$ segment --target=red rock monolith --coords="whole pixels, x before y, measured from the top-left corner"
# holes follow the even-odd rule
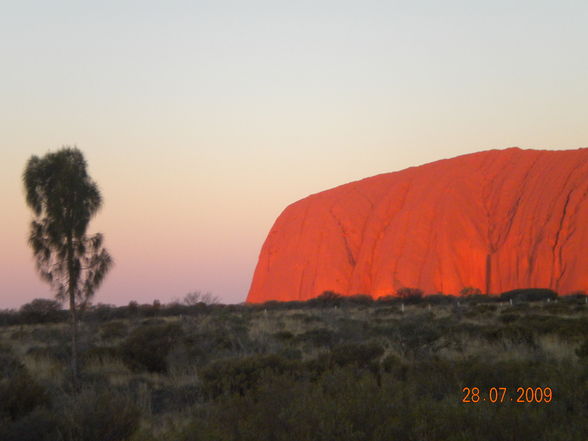
[[[288,206],[275,222],[262,248],[247,300],[251,302],[305,300],[329,290],[345,295],[368,294],[374,297],[393,294],[401,287],[417,287],[426,292],[456,294],[466,287],[478,288],[485,293],[498,293],[513,289],[537,287],[550,288],[564,294],[580,290],[588,291],[588,148],[562,151],[525,150],[511,148],[475,153],[364,179],[311,195]]]

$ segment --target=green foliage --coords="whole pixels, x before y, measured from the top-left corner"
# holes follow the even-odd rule
[[[292,371],[296,365],[291,361],[277,355],[273,355],[252,356],[243,358],[217,361],[211,364],[202,370],[200,377],[202,382],[204,392],[211,397],[216,397],[223,394],[238,394],[243,396],[248,391],[256,387],[265,372],[278,373],[282,373]]]
[[[113,263],[111,256],[103,246],[103,236],[99,233],[89,237],[86,233],[89,223],[101,207],[102,199],[97,186],[87,172],[87,164],[81,150],[66,147],[56,152],[48,153],[43,157],[32,156],[28,161],[23,174],[23,180],[27,205],[32,209],[34,218],[30,225],[29,244],[32,248],[38,271],[42,279],[50,284],[59,302],[68,301],[72,320],[72,348],[71,369],[74,386],[78,378],[77,355],[78,308],[83,310],[102,283]]]
[[[121,351],[119,347],[109,346],[95,346],[87,349],[82,353],[82,359],[85,363],[92,362],[96,360],[100,360],[101,361],[119,358],[121,358]]]
[[[23,364],[15,357],[12,351],[6,346],[0,345],[0,381],[8,380],[16,375],[21,374],[25,372],[25,368]]]
[[[0,380],[0,417],[8,418],[14,421],[26,415],[38,407],[44,406],[49,403],[49,397],[45,388],[40,385],[24,370],[18,369],[18,373],[9,377],[5,377]]]
[[[78,301],[84,303],[92,296],[101,283],[112,264],[112,258],[102,246],[103,238],[100,233],[90,237],[85,234],[90,220],[98,211],[102,202],[101,196],[97,186],[87,173],[87,165],[82,153],[76,148],[64,148],[56,152],[48,153],[43,157],[32,156],[27,163],[23,176],[27,204],[33,211],[35,218],[32,222],[29,239],[37,264],[37,268],[42,278],[51,284],[60,300]]]
[[[497,302],[498,297],[428,297],[400,312],[402,299],[395,297],[389,302],[341,301],[339,308],[302,304],[175,306],[154,310],[152,305],[140,305],[132,318],[126,307],[105,306],[85,313],[80,337],[84,367],[80,380],[83,392],[73,395],[62,373],[68,354],[64,349],[65,326],[50,324],[0,329],[0,440],[91,441],[95,440],[162,441],[331,440],[404,440],[495,441],[530,438],[547,441],[583,441],[588,439],[587,319],[588,306],[574,298],[547,303]],[[463,386],[480,388],[507,387],[516,399],[516,387],[552,387],[554,402],[546,404],[480,403],[476,405],[461,403]]]
[[[108,341],[125,337],[128,333],[128,328],[127,324],[121,321],[111,321],[102,325],[100,329],[100,335],[102,339]]]
[[[315,328],[300,334],[295,337],[297,341],[309,343],[313,346],[325,347],[329,347],[339,340],[338,339],[334,332],[333,332],[328,329],[320,327],[322,328]]]
[[[140,413],[136,407],[127,397],[105,391],[101,392],[90,390],[84,390],[79,394],[68,399],[64,404],[63,410],[62,431],[65,436],[65,441],[127,441],[139,427]]]
[[[347,366],[355,366],[361,368],[365,368],[371,365],[379,359],[384,352],[384,348],[376,342],[369,342],[367,343],[348,343],[339,345],[333,348],[331,354],[331,358],[335,365],[342,367]]]
[[[143,327],[135,328],[121,346],[121,354],[125,361],[132,369],[163,373],[167,371],[167,356],[175,344],[179,341],[183,334],[181,327],[176,324],[166,324],[162,325],[148,325]]]

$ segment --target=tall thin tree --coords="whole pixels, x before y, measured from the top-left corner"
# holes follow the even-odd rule
[[[102,199],[98,188],[87,172],[87,164],[81,151],[74,147],[65,147],[55,152],[49,152],[44,157],[33,156],[28,160],[23,176],[27,205],[33,210],[34,216],[30,226],[29,243],[33,249],[37,268],[42,279],[50,283],[57,299],[62,302],[69,301],[71,321],[71,366],[74,385],[77,385],[78,373],[78,313],[92,297],[113,264],[111,256],[103,246],[103,237],[100,233],[90,236],[86,234],[89,222],[101,207]]]

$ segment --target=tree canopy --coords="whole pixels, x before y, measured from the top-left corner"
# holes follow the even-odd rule
[[[112,258],[103,246],[103,237],[100,233],[90,236],[86,235],[89,222],[102,206],[102,200],[98,187],[88,174],[86,161],[81,151],[77,148],[65,147],[58,151],[47,153],[44,157],[32,156],[27,163],[23,176],[27,204],[33,210],[34,218],[31,224],[29,242],[33,250],[38,270],[42,278],[50,283],[55,291],[57,299],[63,301],[70,297],[70,303],[82,304],[89,300],[100,285],[112,264]]]

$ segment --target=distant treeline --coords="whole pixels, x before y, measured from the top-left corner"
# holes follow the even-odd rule
[[[587,302],[588,296],[584,291],[562,296],[550,289],[536,288],[511,290],[498,295],[485,295],[474,289],[465,291],[460,295],[439,294],[425,295],[422,290],[414,288],[400,288],[395,295],[382,296],[376,299],[366,294],[346,296],[330,291],[326,291],[314,298],[304,301],[270,301],[254,304],[225,304],[201,302],[191,303],[174,302],[167,304],[162,304],[157,300],[150,304],[139,304],[135,300],[124,306],[101,304],[88,306],[82,312],[82,320],[102,322],[119,319],[202,315],[218,310],[233,311],[244,309],[279,310],[324,308],[329,307],[384,306],[406,304],[454,305],[458,307],[470,304],[510,302],[515,303],[545,301]],[[54,323],[66,322],[69,318],[69,314],[58,301],[47,299],[36,299],[24,305],[18,310],[0,310],[0,326],[7,326],[25,324]]]

